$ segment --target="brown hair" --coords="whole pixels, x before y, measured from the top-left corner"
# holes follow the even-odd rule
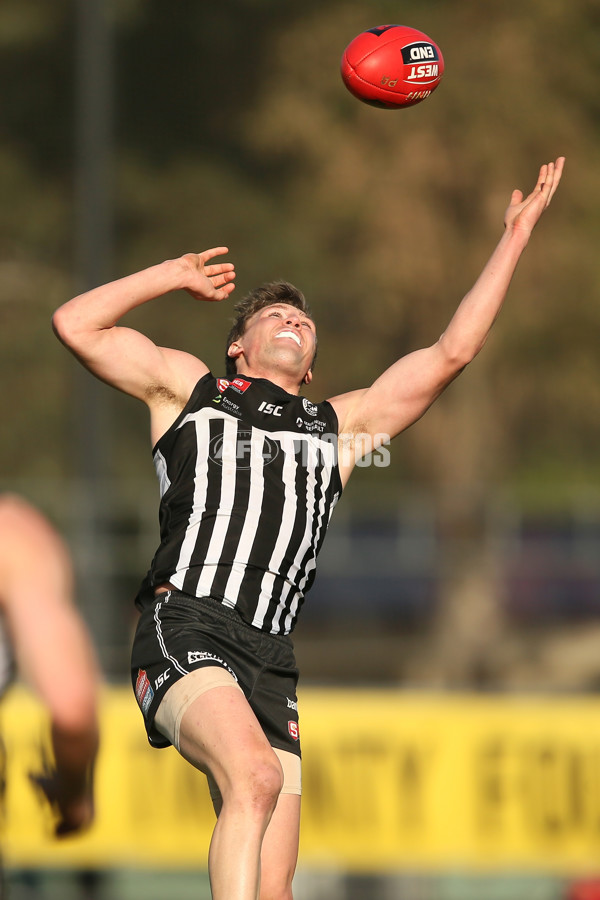
[[[237,373],[236,360],[228,355],[230,345],[244,334],[249,319],[257,312],[268,306],[281,303],[293,306],[312,319],[312,314],[303,293],[291,284],[284,281],[277,281],[260,285],[240,300],[234,308],[235,316],[232,326],[226,340],[226,375],[235,377]],[[316,358],[316,351],[312,364]]]

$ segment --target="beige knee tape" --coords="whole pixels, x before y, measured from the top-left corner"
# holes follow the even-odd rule
[[[232,675],[220,666],[210,666],[195,670],[181,678],[167,691],[157,710],[154,722],[156,727],[173,745],[176,749],[180,751],[180,725],[184,714],[194,700],[210,689],[225,686],[242,690]],[[287,793],[301,795],[302,791],[301,774],[301,761],[300,757],[288,751],[273,748],[282,766],[284,781],[281,793]],[[208,775],[208,780],[211,798],[215,801],[220,800],[220,792],[212,776]]]
[[[283,771],[283,786],[280,793],[302,795],[301,762],[300,757],[288,751],[284,751],[274,747],[273,749],[279,760]],[[210,795],[214,803],[221,802],[221,795],[218,787],[212,776],[209,773],[207,776]]]
[[[154,721],[156,727],[162,734],[168,738],[176,749],[180,751],[180,728],[182,717],[191,704],[200,696],[207,691],[216,687],[232,687],[242,691],[235,679],[227,670],[219,666],[209,666],[197,669],[179,679],[166,693],[157,710]]]

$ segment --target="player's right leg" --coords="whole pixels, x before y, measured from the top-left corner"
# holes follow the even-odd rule
[[[214,900],[257,900],[260,882],[260,861],[262,841],[276,805],[283,782],[282,769],[243,693],[232,678],[230,685],[225,685],[221,683],[204,691],[188,704],[178,724],[178,748],[183,757],[203,772],[210,773],[220,791],[222,803],[213,835],[209,855],[209,872]],[[166,695],[165,701],[172,691],[179,689],[195,674],[182,678]],[[204,669],[208,679],[212,670]]]

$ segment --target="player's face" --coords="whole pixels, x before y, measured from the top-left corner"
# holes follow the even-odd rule
[[[236,342],[242,349],[246,363],[252,366],[260,365],[267,368],[272,365],[299,372],[301,378],[309,371],[316,351],[316,330],[314,322],[302,312],[291,305],[278,303],[264,308],[249,319],[243,336]]]

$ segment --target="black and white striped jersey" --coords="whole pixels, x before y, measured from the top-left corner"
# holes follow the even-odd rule
[[[167,582],[193,596],[210,596],[237,610],[245,622],[274,635],[291,633],[306,593],[314,579],[317,559],[333,509],[342,491],[337,461],[338,418],[328,401],[316,404],[287,392],[266,379],[245,376],[227,380],[208,374],[199,381],[182,413],[154,447],[153,454],[160,485],[160,522],[161,542],[136,602],[141,608],[153,599],[155,586]]]

